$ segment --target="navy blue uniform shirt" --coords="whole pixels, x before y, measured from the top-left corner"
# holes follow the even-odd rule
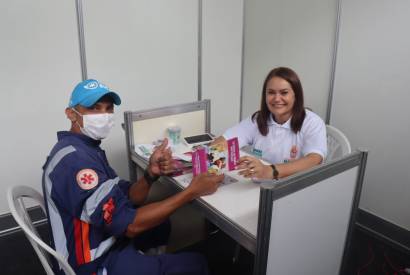
[[[54,248],[76,269],[80,266],[95,261],[105,254],[115,242],[116,238],[124,234],[129,224],[133,222],[137,211],[128,199],[129,182],[120,179],[108,163],[105,153],[100,147],[100,142],[92,139],[84,135],[71,132],[57,132],[58,141],[52,150],[43,169],[43,188],[49,220],[51,226]]]

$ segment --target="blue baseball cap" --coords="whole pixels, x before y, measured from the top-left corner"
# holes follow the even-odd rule
[[[76,85],[76,86],[72,92],[69,103],[69,108],[79,105],[86,107],[90,107],[96,103],[102,96],[108,95],[113,98],[114,104],[119,105],[121,104],[121,100],[119,96],[114,92],[109,90],[109,88],[97,80],[92,79],[88,79],[83,81]]]

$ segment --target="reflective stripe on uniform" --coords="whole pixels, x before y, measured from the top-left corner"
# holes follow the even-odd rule
[[[68,259],[67,240],[64,232],[64,228],[63,224],[62,219],[54,202],[51,197],[52,182],[49,176],[60,161],[67,155],[77,150],[72,146],[68,146],[59,150],[53,157],[49,162],[45,171],[44,181],[45,195],[47,200],[47,204],[49,215],[49,222],[50,220],[53,235],[54,243],[57,252],[58,252],[66,259]]]
[[[94,191],[92,195],[88,198],[87,199],[84,205],[81,215],[81,220],[87,222],[87,223],[91,223],[91,216],[94,212],[97,207],[104,198],[110,193],[112,189],[119,181],[119,177],[116,177],[116,178],[108,180],[103,183],[99,184],[98,188]]]
[[[74,239],[76,255],[77,264],[81,265],[93,261],[102,255],[113,245],[115,241],[115,237],[110,237],[100,243],[98,247],[91,250],[90,248],[89,231],[89,224],[79,219],[75,218],[73,222],[74,224]]]
[[[108,180],[98,186],[98,187],[86,201],[81,214],[81,219],[74,219],[73,223],[74,227],[74,234],[76,253],[76,259],[78,264],[86,263],[94,260],[106,252],[115,242],[115,237],[111,237],[100,243],[98,247],[91,250],[90,248],[89,233],[90,218],[101,201],[110,193],[112,189],[119,181],[119,177]],[[52,187],[52,182],[49,175],[53,172],[55,168],[62,159],[69,154],[77,150],[72,146],[68,146],[59,150],[52,158],[49,162],[45,171],[45,175],[44,179],[45,183],[45,195],[47,199],[47,205],[49,212],[51,227],[53,232],[54,244],[57,251],[66,259],[68,259],[67,239],[66,238],[62,219],[54,202],[51,197]]]
[[[116,239],[115,237],[111,237],[101,242],[97,248],[93,249],[90,251],[91,255],[91,260],[92,260],[96,259],[102,255],[115,243]]]

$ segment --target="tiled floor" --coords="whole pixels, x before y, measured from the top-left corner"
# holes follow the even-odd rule
[[[408,252],[395,249],[390,246],[383,243],[377,239],[366,234],[359,230],[355,230],[353,237],[353,241],[348,258],[346,275],[354,274],[361,275],[402,275],[406,274],[403,269],[406,268],[410,268],[410,253]]]
[[[369,236],[360,231],[356,230],[354,233],[352,246],[348,258],[346,275],[354,274],[361,275],[376,275],[380,274],[385,275],[404,275],[403,267],[410,267],[410,255],[392,248]],[[188,249],[200,252],[204,254],[208,260],[211,275],[248,275],[252,274],[254,256],[244,248],[240,249],[239,260],[234,264],[232,259],[236,245],[232,239],[221,231],[210,236],[207,240],[190,247]],[[0,237],[0,274],[5,275],[11,275],[28,274],[32,275],[41,274],[45,274],[32,248],[21,231],[20,233]],[[46,228],[41,228],[40,232],[44,233]]]
[[[31,245],[23,233],[22,231],[17,233],[11,234],[0,238],[0,274],[9,275],[21,275],[25,274],[36,275],[44,275],[45,272],[33,249]]]

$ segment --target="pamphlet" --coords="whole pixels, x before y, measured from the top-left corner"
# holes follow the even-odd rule
[[[194,176],[198,175],[198,174],[207,172],[211,174],[222,174],[226,170],[230,171],[235,170],[239,159],[239,149],[238,140],[236,137],[227,141],[229,149],[225,150],[223,144],[216,144],[207,146],[205,145],[195,148],[192,154],[192,171]]]
[[[238,139],[237,137],[227,140],[227,149],[224,148],[223,144],[207,145],[201,145],[193,147],[191,152],[188,148],[180,146],[171,147],[173,154],[173,162],[175,169],[173,176],[185,174],[190,172],[192,166],[192,172],[194,176],[201,173],[220,174],[224,173],[224,171],[228,171],[235,170],[240,156]],[[155,144],[136,144],[135,149],[136,153],[147,160],[155,149]]]
[[[197,148],[192,154],[192,170],[193,176],[195,176],[205,172],[207,172],[207,161],[206,148],[202,147],[201,148]]]
[[[230,138],[227,142],[228,146],[228,170],[231,171],[236,169],[237,164],[239,160],[240,153],[239,152],[239,145],[238,138],[236,137],[231,139]]]

